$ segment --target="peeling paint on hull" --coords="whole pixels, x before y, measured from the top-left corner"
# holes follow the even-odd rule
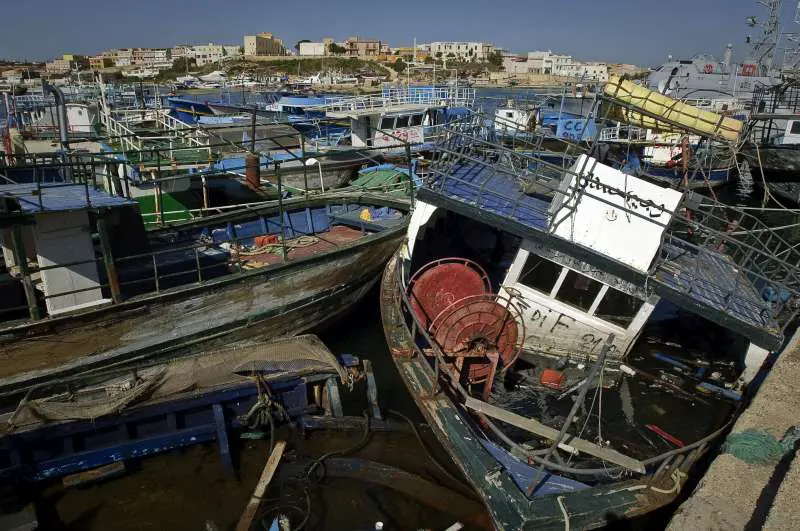
[[[356,241],[331,252],[244,274],[236,278],[163,294],[153,300],[137,300],[121,304],[116,311],[108,313],[100,311],[52,324],[52,330],[0,344],[0,397],[6,400],[18,397],[33,386],[56,381],[105,366],[158,357],[173,357],[199,342],[228,342],[236,338],[256,335],[271,337],[297,334],[318,325],[351,307],[366,293],[401,240],[404,226]]]
[[[443,390],[432,397],[431,392],[434,375],[430,365],[424,358],[414,352],[415,346],[404,319],[397,287],[395,255],[386,267],[381,284],[380,302],[383,328],[393,360],[403,381],[440,442],[459,469],[482,498],[497,530],[565,530],[565,518],[557,501],[559,497],[569,513],[569,529],[594,529],[604,527],[613,521],[642,515],[669,503],[677,497],[678,492],[663,494],[649,489],[650,485],[666,490],[674,486],[668,474],[659,476],[658,481],[649,476],[638,480],[624,481],[557,495],[553,494],[529,498],[480,442],[483,437],[455,402]],[[686,473],[695,460],[687,459],[679,465]]]

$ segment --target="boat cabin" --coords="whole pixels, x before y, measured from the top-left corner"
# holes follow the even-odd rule
[[[800,118],[794,119],[787,120],[783,135],[778,138],[778,144],[783,145],[795,145],[800,144]]]
[[[435,127],[449,119],[452,115],[448,110],[447,105],[423,104],[407,104],[383,108],[379,107],[358,109],[350,111],[334,111],[326,113],[330,119],[350,119],[352,146],[357,147],[383,148],[403,145],[407,142],[413,145],[418,145],[430,140]]]
[[[4,297],[0,310],[12,312],[25,307],[25,296],[15,278],[30,279],[31,285],[44,300],[47,314],[54,315],[109,303],[111,299],[104,297],[102,287],[102,261],[97,260],[89,211],[103,210],[106,215],[113,215],[120,210],[133,208],[135,201],[102,193],[78,184],[64,184],[45,186],[30,184],[3,185],[0,190],[3,201],[0,205],[0,222],[5,218],[10,218],[11,223],[0,223],[0,237],[4,261],[9,278],[4,283],[11,296]],[[18,222],[21,215],[29,220],[24,225]],[[29,269],[36,270],[28,276]]]

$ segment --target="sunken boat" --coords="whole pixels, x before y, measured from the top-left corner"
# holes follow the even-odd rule
[[[67,485],[114,476],[124,471],[126,460],[148,456],[195,444],[216,441],[223,464],[230,473],[235,471],[231,441],[243,433],[252,438],[269,438],[270,452],[276,441],[275,429],[288,422],[302,422],[310,417],[317,422],[343,416],[339,388],[351,389],[358,358],[346,355],[338,358],[314,335],[306,334],[267,341],[261,339],[240,341],[211,350],[199,345],[189,355],[173,360],[152,360],[144,364],[119,365],[94,373],[78,382],[56,382],[52,385],[38,388],[17,406],[0,414],[4,427],[0,445],[0,482],[36,482],[63,477]]]
[[[166,356],[175,357],[202,340],[221,343],[256,334],[268,338],[298,334],[343,315],[376,283],[385,264],[405,234],[409,198],[356,191],[311,195],[262,203],[146,230],[136,202],[98,190],[86,183],[29,183],[0,185],[0,219],[4,265],[0,303],[0,350],[4,359],[0,376],[0,394],[5,400],[26,393],[31,387],[130,360]]]
[[[589,529],[645,514],[676,499],[703,455],[719,441],[741,407],[742,398],[767,358],[780,352],[786,327],[797,317],[799,251],[756,218],[692,192],[666,188],[602,165],[591,152],[582,154],[568,170],[531,158],[528,164],[505,164],[522,156],[486,142],[486,130],[475,121],[448,128],[416,199],[406,241],[387,266],[380,288],[383,327],[397,370],[446,451],[483,499],[497,529]],[[562,170],[549,195],[525,193],[534,177],[518,168]],[[609,96],[610,102],[655,119],[664,116]]]

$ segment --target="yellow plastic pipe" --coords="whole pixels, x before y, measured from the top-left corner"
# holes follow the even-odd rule
[[[684,131],[719,140],[736,142],[744,128],[741,121],[712,112],[699,109],[653,91],[617,76],[611,76],[604,88],[604,94],[613,101],[625,104],[629,107],[615,106],[611,117],[631,125],[659,131],[677,132]]]

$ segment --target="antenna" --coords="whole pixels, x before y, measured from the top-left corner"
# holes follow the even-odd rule
[[[768,10],[768,15],[765,22],[760,21],[757,16],[751,16],[746,19],[747,26],[754,28],[761,28],[762,32],[759,38],[749,38],[748,40],[752,45],[751,51],[752,59],[758,66],[759,74],[764,76],[768,75],[773,69],[773,64],[775,52],[777,48],[780,35],[780,17],[782,4],[782,0],[767,0],[758,2]]]

